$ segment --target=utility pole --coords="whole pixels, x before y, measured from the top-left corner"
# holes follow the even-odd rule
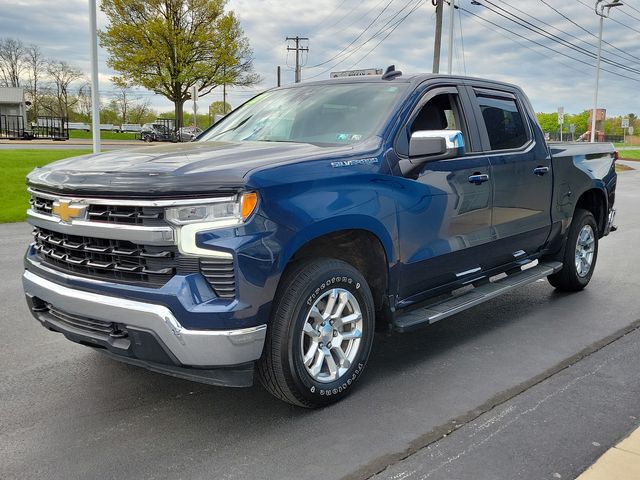
[[[448,44],[448,74],[452,74],[453,52],[454,30],[455,0],[449,0],[450,9],[449,10],[449,21]]]
[[[281,85],[281,67],[279,66],[277,66],[277,87],[280,87]]]
[[[308,47],[300,47],[300,41],[307,40],[310,38],[297,36],[295,37],[286,37],[286,41],[295,41],[295,48],[287,46],[287,51],[296,51],[295,76],[295,83],[299,83],[301,80],[301,73],[300,52],[307,51],[309,50]]]
[[[436,26],[434,48],[433,69],[433,73],[439,73],[440,61],[441,42],[442,32],[443,10],[443,0],[432,0],[432,4],[436,5]]]

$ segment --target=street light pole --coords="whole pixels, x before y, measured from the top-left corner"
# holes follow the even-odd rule
[[[96,0],[89,0],[90,32],[90,49],[91,71],[92,120],[93,153],[99,153],[101,148],[100,141],[100,104],[99,89],[98,68],[97,45],[97,30],[96,7]]]
[[[598,96],[599,80],[600,72],[601,56],[603,29],[603,22],[604,18],[609,16],[610,10],[611,8],[624,5],[618,0],[614,0],[610,3],[606,3],[608,0],[597,0],[594,9],[596,14],[600,17],[599,28],[599,34],[598,49],[596,67],[596,77],[594,97],[594,104],[592,112],[591,129],[591,133],[590,142],[595,142],[596,136],[596,120]]]

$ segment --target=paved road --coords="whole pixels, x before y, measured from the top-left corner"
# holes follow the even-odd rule
[[[340,404],[317,411],[301,410],[276,401],[260,389],[222,389],[170,378],[118,363],[42,329],[29,317],[20,294],[21,255],[30,234],[24,224],[0,226],[0,269],[5,277],[0,289],[3,301],[0,305],[0,400],[0,478],[211,478],[242,479],[367,478],[391,464],[391,469],[410,454],[418,454],[455,426],[468,424],[487,412],[498,412],[509,399],[526,401],[533,385],[544,384],[569,364],[582,365],[583,358],[639,326],[638,279],[640,224],[640,170],[620,174],[618,191],[619,231],[602,241],[598,268],[590,286],[583,292],[571,295],[555,293],[544,280],[411,335],[377,335],[369,367],[357,390]],[[533,448],[548,441],[543,428],[521,431]],[[579,458],[582,463],[597,458],[598,450],[591,448]],[[542,470],[547,461],[541,456],[530,460]],[[567,446],[557,441],[552,451],[563,451]],[[619,437],[628,430],[620,426]],[[607,408],[597,414],[607,416]],[[594,421],[591,430],[600,428]]]
[[[22,150],[26,149],[45,150],[81,150],[92,149],[92,144],[91,140],[81,139],[75,139],[68,141],[4,141],[0,141],[0,150]],[[101,142],[101,150],[104,151],[141,147],[147,145],[153,145],[138,141],[130,141],[110,140]]]

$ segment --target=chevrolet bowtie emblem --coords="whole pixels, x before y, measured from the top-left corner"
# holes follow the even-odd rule
[[[72,204],[68,201],[61,200],[53,202],[52,213],[58,216],[62,221],[67,222],[73,219],[84,219],[86,216],[87,206],[79,204]]]

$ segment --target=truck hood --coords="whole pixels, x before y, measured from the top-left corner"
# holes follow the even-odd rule
[[[205,195],[212,192],[225,192],[238,191],[244,187],[246,174],[257,168],[315,159],[350,156],[378,145],[380,139],[375,137],[358,145],[322,147],[310,144],[270,142],[197,142],[156,146],[114,151],[102,154],[93,154],[62,160],[34,170],[27,177],[27,183],[33,188],[63,194],[106,196],[110,197],[125,196],[149,197],[162,196]]]

